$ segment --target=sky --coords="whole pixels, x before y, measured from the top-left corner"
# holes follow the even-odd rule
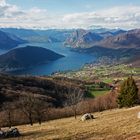
[[[140,28],[140,0],[0,0],[0,27],[6,27],[29,28],[36,28],[43,29],[54,28],[61,29],[82,28],[86,28],[84,29],[93,28],[118,28],[129,29]]]

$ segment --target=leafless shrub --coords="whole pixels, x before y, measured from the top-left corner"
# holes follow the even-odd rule
[[[105,110],[116,108],[117,108],[117,101],[116,103],[117,98],[117,94],[112,92],[107,94],[106,95],[97,97],[93,99],[88,99],[83,101],[82,103],[83,105],[82,104],[83,108],[82,108],[83,110],[82,111],[83,113],[90,112],[99,112]]]

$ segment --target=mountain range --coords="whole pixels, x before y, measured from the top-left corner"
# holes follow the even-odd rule
[[[63,30],[55,29],[50,29],[46,30],[32,29],[12,28],[0,28],[1,31],[8,33],[13,34],[20,38],[29,42],[38,42],[36,43],[40,42],[43,43],[41,42],[49,43],[60,42],[64,42],[69,36],[73,30],[67,30],[63,29],[65,30],[61,29]]]
[[[12,34],[3,32],[4,31],[0,31],[0,49],[4,49],[7,50],[15,47],[20,44],[27,42],[23,40]]]
[[[103,40],[108,39],[110,36],[110,38],[121,34],[126,33],[126,31],[120,29],[118,30],[106,30],[108,29],[104,30],[92,30],[76,29],[78,30],[74,30],[72,34],[66,39],[65,44],[66,45],[72,46],[74,48],[88,48],[94,46],[92,45],[96,45]]]
[[[0,49],[6,49],[4,50],[14,49],[12,50],[11,50],[7,53],[0,56],[0,63],[2,68],[11,68],[26,67],[39,64],[39,63],[51,61],[55,60],[61,57],[63,57],[62,56],[44,48],[30,47],[12,49],[14,48],[18,45],[22,43],[33,42],[48,42],[52,43],[57,42],[62,42],[67,46],[71,47],[74,51],[76,51],[84,53],[88,53],[92,54],[96,56],[101,56],[118,57],[116,58],[123,57],[129,57],[138,56],[140,53],[140,29],[137,29],[126,31],[119,29],[95,29],[97,30],[91,29],[86,30],[82,29],[67,29],[59,30],[57,29],[43,30],[21,29],[11,28],[1,28],[0,35]],[[23,56],[27,56],[26,58]],[[134,57],[137,58],[139,57]]]
[[[109,48],[115,48],[113,49],[120,48],[139,48],[140,46],[140,29],[134,29],[136,30],[132,30],[122,33],[118,34],[114,36],[108,37],[97,43],[96,44],[96,45]]]
[[[106,30],[102,32],[100,31],[86,30],[80,30],[74,31],[72,35],[66,40],[65,45],[71,46],[72,50],[82,53],[92,54],[97,57],[108,56],[106,57],[116,58],[120,60],[126,59],[128,63],[133,63],[138,66],[140,59],[139,61],[140,49],[140,29],[136,29],[127,31],[122,30],[118,29],[120,30]],[[136,63],[133,61],[137,61],[137,63]]]
[[[75,48],[79,47],[82,48],[89,47],[90,45],[103,39],[103,37],[96,33],[93,33],[89,31],[81,29],[77,29],[79,30],[76,30],[72,33],[70,37],[69,36],[65,42],[65,45],[73,46]]]

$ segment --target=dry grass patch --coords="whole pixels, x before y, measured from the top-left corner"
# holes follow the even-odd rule
[[[80,121],[80,115],[76,121],[73,117],[69,118],[55,120],[44,123],[40,126],[37,123],[33,126],[26,125],[22,126],[18,126],[18,128],[22,134],[23,136],[19,138],[11,139],[14,140],[18,139],[21,140],[85,140],[83,139],[90,140],[122,140],[126,139],[131,140],[140,134],[140,120],[138,119],[137,118],[137,114],[140,110],[140,106],[139,106],[128,109],[117,109],[98,113],[94,113],[95,118],[97,119],[87,121],[85,122]]]

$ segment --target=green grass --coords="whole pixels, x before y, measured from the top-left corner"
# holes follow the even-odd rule
[[[90,91],[87,96],[88,97],[92,98],[102,96],[106,94],[106,93],[110,91],[108,90],[97,90],[93,91]]]
[[[106,79],[103,79],[103,82],[108,83],[112,83],[113,81],[113,79],[108,79],[110,78]]]
[[[134,68],[135,72],[138,74],[140,74],[140,68]]]

